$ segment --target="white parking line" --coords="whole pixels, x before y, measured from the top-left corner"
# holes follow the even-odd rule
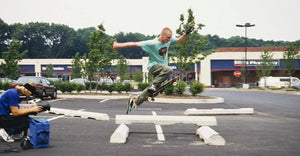
[[[165,139],[162,129],[160,125],[155,125],[156,130],[158,139],[160,141],[165,141]],[[154,111],[152,111],[153,116],[157,116],[156,112]]]
[[[110,99],[106,99],[99,101],[99,103],[102,103],[109,100]]]

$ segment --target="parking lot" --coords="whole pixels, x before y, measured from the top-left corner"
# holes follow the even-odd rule
[[[158,115],[175,115],[182,116],[185,110],[191,108],[203,109],[218,108],[232,109],[233,108],[254,108],[254,115],[228,115],[216,116],[217,120],[217,126],[210,127],[218,132],[226,141],[226,146],[214,146],[206,145],[196,134],[197,125],[177,124],[169,126],[161,126],[165,137],[165,141],[158,141],[156,129],[154,124],[132,124],[128,125],[130,132],[126,144],[110,144],[110,137],[118,126],[115,122],[115,116],[120,114],[125,115],[127,99],[117,99],[113,100],[105,99],[86,99],[82,98],[70,99],[59,98],[55,100],[44,100],[43,103],[50,103],[53,108],[61,108],[80,111],[105,113],[110,117],[110,121],[102,121],[90,119],[85,119],[77,117],[68,117],[61,115],[45,113],[41,113],[32,118],[45,118],[49,120],[51,124],[50,133],[50,147],[37,149],[21,150],[22,155],[58,155],[56,156],[65,155],[138,155],[299,155],[300,135],[300,105],[299,107],[300,96],[294,95],[268,93],[266,92],[244,91],[220,89],[207,89],[202,95],[223,97],[225,101],[223,104],[174,104],[152,103],[146,102],[137,109],[130,113],[133,115],[152,115],[154,111]],[[0,148],[8,147],[5,142],[0,141]],[[19,142],[14,142],[13,146],[19,147]],[[6,155],[14,155],[20,153],[9,153]]]

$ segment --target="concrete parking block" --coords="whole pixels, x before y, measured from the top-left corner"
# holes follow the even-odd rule
[[[254,113],[254,109],[252,108],[247,108],[231,109],[218,108],[208,109],[199,109],[193,108],[191,109],[187,109],[184,113],[184,115],[252,115]]]
[[[104,113],[88,112],[82,111],[84,112],[79,112],[75,115],[81,116],[79,117],[87,119],[104,120],[109,120],[109,116],[108,115]]]
[[[116,116],[115,120],[117,124],[123,124],[142,123],[152,123],[158,125],[164,125],[183,124],[195,124],[199,126],[216,126],[217,124],[216,117],[210,116],[203,116],[199,117],[193,116],[161,116],[143,115],[116,115]]]
[[[224,146],[226,142],[224,141],[226,140],[215,131],[211,128],[207,126],[204,126],[200,127],[200,128],[196,130],[196,134],[199,135],[199,138],[204,140],[204,143],[209,145]]]
[[[118,126],[118,127],[111,136],[110,139],[110,143],[126,143],[129,132],[129,128],[126,125],[122,124]]]

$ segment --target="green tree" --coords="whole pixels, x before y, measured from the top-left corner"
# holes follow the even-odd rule
[[[295,42],[291,42],[293,43],[290,43],[288,47],[286,47],[286,50],[283,55],[283,61],[282,59],[283,66],[287,69],[286,72],[288,76],[292,76],[294,74],[297,63],[297,59],[299,59],[300,57],[299,53],[298,49],[299,51],[299,46],[297,46]]]
[[[88,53],[89,52],[89,48],[87,44],[89,42],[90,38],[89,39],[91,32],[97,31],[95,27],[88,27],[90,28],[78,29],[76,32],[75,39],[74,37],[73,43],[71,48],[73,48],[69,51],[74,52],[78,52],[80,56],[83,56],[84,53]],[[72,54],[71,56],[73,56]]]
[[[53,77],[54,69],[53,65],[52,64],[48,64],[46,67],[46,76],[49,78]]]
[[[84,68],[87,74],[88,78],[90,82],[95,78],[95,73],[100,72],[106,71],[111,65],[111,63],[112,59],[116,58],[117,53],[116,52],[112,47],[113,39],[108,38],[105,33],[105,30],[103,24],[100,24],[97,31],[91,33],[90,38],[90,40],[88,44],[90,51],[87,58],[85,54],[84,57]]]
[[[132,74],[132,79],[137,82],[142,82],[143,80],[143,72],[142,74],[141,70],[135,70],[137,71],[133,71]]]
[[[283,61],[282,59],[283,66],[287,69],[286,72],[288,76],[292,76],[295,72],[295,69],[297,65],[297,59],[299,59],[300,57],[299,50],[299,46],[297,46],[295,42],[291,42],[293,43],[290,43],[288,47],[286,47],[286,50],[283,55]],[[290,88],[291,83],[290,81],[289,86]],[[291,82],[291,79],[290,80]]]
[[[0,56],[1,58],[2,54],[1,56],[2,52],[7,51],[8,49],[8,42],[6,41],[9,41],[11,32],[11,29],[7,23],[5,23],[0,17],[0,53],[1,51]]]
[[[206,40],[198,34],[198,29],[200,30],[201,28],[205,26],[202,24],[198,24],[194,27],[196,27],[195,31],[188,35],[184,41],[180,44],[176,44],[175,47],[176,47],[174,52],[172,51],[170,52],[172,60],[176,63],[175,64],[179,69],[181,77],[180,79],[182,80],[183,74],[186,71],[190,69],[193,64],[199,61],[204,59],[204,58],[209,55],[214,51],[204,51],[200,49],[206,46],[207,46],[207,40]],[[191,24],[195,24],[195,18],[191,9],[188,9],[188,17],[186,21],[183,14],[180,15],[180,22],[181,22],[179,27],[176,31],[177,35],[180,36],[184,34],[186,30],[190,27]]]
[[[272,70],[275,66],[273,62],[273,55],[270,51],[269,52],[266,48],[261,56],[260,55],[261,62],[260,64],[256,66],[257,71],[256,69],[257,77],[260,78],[270,76]],[[266,86],[266,83],[265,84]]]
[[[118,75],[120,76],[121,80],[125,80],[128,79],[128,75],[127,74],[129,71],[129,67],[127,62],[125,58],[121,55],[119,60],[117,62],[117,66],[116,64],[115,69]]]
[[[4,52],[3,53],[3,58],[5,63],[1,63],[1,67],[2,71],[6,78],[7,77],[13,79],[17,79],[20,75],[20,70],[18,64],[18,62],[22,60],[23,56],[27,53],[27,51],[19,52],[19,50],[22,46],[22,43],[18,40],[13,40],[11,43],[11,44],[8,51]]]
[[[77,78],[81,78],[82,76],[82,72],[81,74],[82,68],[81,64],[82,65],[80,58],[81,59],[79,55],[79,53],[76,53],[72,60],[72,64],[71,77],[73,79]]]

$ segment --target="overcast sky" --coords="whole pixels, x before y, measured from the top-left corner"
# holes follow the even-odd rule
[[[196,23],[201,23],[206,25],[200,33],[204,35],[208,34],[217,35],[224,38],[228,38],[232,36],[245,36],[245,29],[237,27],[234,25],[248,23],[255,24],[255,27],[248,28],[248,37],[253,38],[266,40],[285,41],[294,41],[300,39],[300,0],[0,0],[0,18],[9,24],[18,23],[41,22],[61,24],[67,25],[75,29],[91,27],[96,27],[103,22],[106,32],[111,35],[121,32],[138,32],[147,35],[157,35],[163,27],[170,27],[174,32],[180,23],[179,18],[181,13],[187,17],[187,11],[190,7],[194,13]]]

